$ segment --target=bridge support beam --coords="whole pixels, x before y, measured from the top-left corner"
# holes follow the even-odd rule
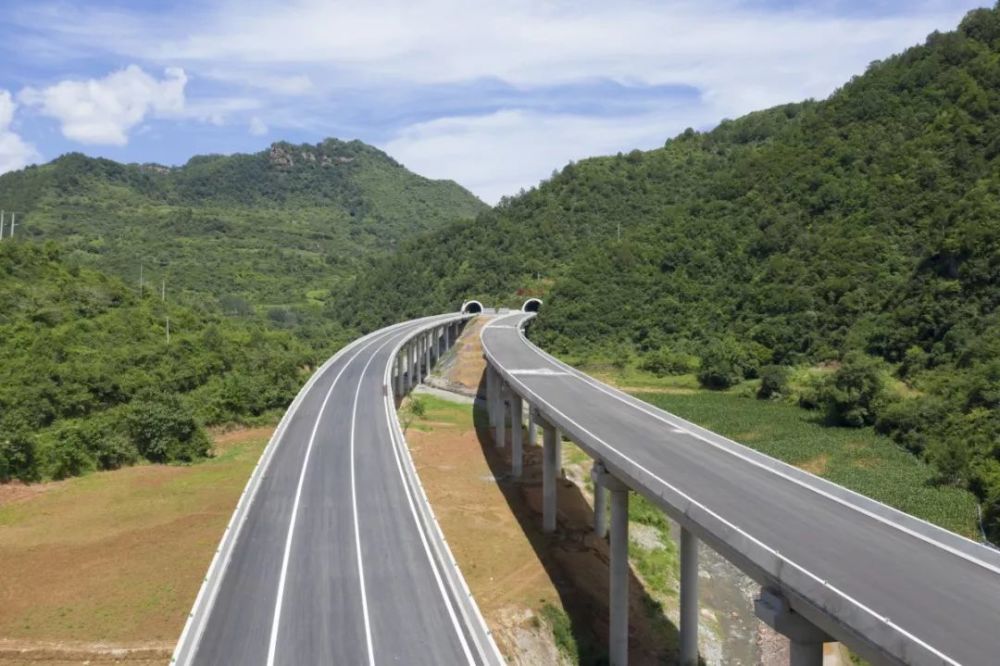
[[[409,391],[412,383],[412,355],[410,342],[403,346],[402,354],[404,359],[404,366],[405,374],[403,382],[404,392],[405,393]]]
[[[685,528],[681,527],[680,535],[680,608],[679,645],[679,666],[698,666],[698,621],[699,617],[698,598],[698,538]]]
[[[556,528],[557,496],[556,481],[556,427],[542,420],[543,438],[543,532],[554,532]],[[540,419],[536,411],[536,420]]]
[[[596,535],[600,538],[604,538],[607,533],[607,492],[603,485],[603,476],[607,473],[600,461],[596,461],[591,471],[591,476],[594,488],[594,530]]]
[[[529,402],[528,407],[527,440],[528,445],[533,446],[537,445],[537,435],[535,415],[535,411]]]
[[[410,386],[411,390],[419,383],[418,352],[418,342],[415,338],[410,345],[411,358],[410,369]]]
[[[628,487],[621,481],[609,473],[602,465],[599,469],[601,485],[609,491],[611,504],[609,583],[610,592],[609,609],[609,659],[611,666],[628,666],[628,646],[629,624],[628,613],[629,585],[628,542]]]
[[[488,417],[488,423],[491,428],[495,425],[496,403],[495,397],[496,389],[497,374],[492,365],[487,364],[486,371],[486,409]]]
[[[760,597],[754,600],[755,613],[759,619],[779,633],[787,637],[790,642],[790,666],[823,666],[823,643],[832,640],[826,633],[797,613],[791,608],[786,597],[778,590],[770,588],[762,588]]]
[[[556,428],[555,435],[555,442],[556,450],[555,454],[556,466],[556,474],[557,478],[562,478],[562,433],[560,429]]]
[[[501,448],[505,447],[506,443],[507,402],[506,398],[507,388],[503,380],[501,379],[497,382],[498,386],[497,391],[498,395],[497,404],[498,411],[495,429],[495,443],[496,447]]]
[[[513,477],[518,478],[522,476],[523,468],[523,445],[522,436],[523,432],[522,428],[523,424],[523,405],[521,396],[511,391],[510,401],[511,409],[511,430],[512,464],[511,473]]]
[[[404,394],[404,354],[402,350],[396,355],[395,366],[395,386],[396,396],[401,399]]]

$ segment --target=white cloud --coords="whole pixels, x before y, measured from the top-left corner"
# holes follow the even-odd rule
[[[268,127],[258,115],[251,118],[249,125],[249,133],[255,136],[262,136],[268,133]]]
[[[656,112],[623,118],[617,117],[598,118],[574,115],[557,115],[520,111],[503,111],[484,116],[471,116],[440,119],[410,126],[382,147],[407,167],[429,177],[453,179],[466,187],[492,205],[502,196],[516,194],[519,188],[537,183],[568,162],[596,155],[617,153],[623,146],[648,148],[662,145],[664,138],[678,133],[696,121],[697,112],[684,108],[667,108]]]
[[[80,143],[91,144],[126,145],[128,141],[128,132],[150,115],[157,117],[179,116],[184,112],[187,77],[183,69],[173,67],[165,69],[165,79],[157,80],[134,64],[103,77],[84,81],[66,80],[44,89],[28,88],[21,91],[19,98],[24,104],[39,109],[41,113],[59,120],[63,136]]]
[[[780,103],[824,97],[872,62],[922,41],[931,30],[952,30],[966,11],[991,0],[920,0],[872,3],[873,11],[839,12],[840,2],[763,3],[740,0],[546,0],[498,0],[484,4],[457,0],[375,0],[363,3],[337,0],[219,0],[176,13],[44,5],[16,16],[27,27],[17,39],[37,39],[46,43],[21,44],[21,50],[56,60],[82,53],[109,53],[140,62],[177,63],[193,74],[237,90],[236,97],[190,101],[182,115],[221,124],[232,115],[254,132],[254,116],[267,117],[272,126],[305,128],[316,134],[349,124],[362,135],[390,136],[383,146],[412,168],[432,176],[453,178],[489,200],[532,184],[573,158],[655,146],[686,126],[710,127],[722,119]],[[643,107],[623,102],[615,117],[569,113],[553,90],[568,84],[578,89],[608,80],[637,88],[680,85],[696,91],[683,106],[667,106],[646,95]],[[483,81],[501,82],[513,90],[501,111],[494,106],[480,116],[455,115]],[[391,112],[396,90],[426,94],[419,109],[400,108],[379,126],[357,111],[379,98]],[[530,111],[515,92],[529,88],[552,98],[545,111]],[[432,120],[405,127],[392,126],[411,112]],[[311,104],[289,104],[285,97],[307,95]],[[128,129],[106,134],[123,139]]]
[[[39,159],[40,156],[34,146],[26,142],[16,133],[10,130],[12,125],[17,106],[9,92],[5,90],[0,90],[0,174],[19,169]]]

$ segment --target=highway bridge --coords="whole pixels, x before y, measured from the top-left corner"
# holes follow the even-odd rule
[[[415,320],[379,330],[348,345],[316,371],[285,414],[246,487],[215,556],[173,656],[173,664],[271,666],[404,664],[430,666],[453,664],[500,665],[502,659],[452,557],[423,492],[396,417],[393,387],[400,396],[423,378],[442,351],[450,346],[470,314],[460,313]]]
[[[680,651],[682,664],[697,664],[697,539],[701,539],[763,586],[755,607],[759,618],[790,638],[792,666],[820,666],[824,641],[839,641],[875,664],[986,666],[1000,664],[1000,553],[754,451],[610,387],[553,358],[527,340],[522,330],[535,314],[525,311],[496,318],[481,331],[488,368],[490,418],[503,445],[510,430],[514,475],[520,465],[523,409],[530,404],[528,439],[533,443],[537,426],[543,430],[543,528],[556,529],[555,483],[561,431],[595,459],[595,530],[607,530],[605,507],[610,502],[610,655],[612,664],[627,664],[627,506],[629,489],[642,494],[681,525]]]
[[[875,664],[988,666],[1000,663],[1000,554],[992,550],[753,451],[605,385],[547,355],[523,335],[542,302],[531,298],[520,311],[493,317],[481,334],[487,365],[487,407],[498,445],[512,447],[513,476],[521,474],[524,447],[543,435],[543,529],[556,530],[556,477],[563,435],[595,459],[595,530],[610,539],[610,656],[613,666],[626,666],[628,658],[628,492],[639,492],[681,525],[681,663],[697,664],[697,543],[702,540],[761,584],[757,616],[790,638],[792,666],[821,665],[823,642],[839,640]],[[395,413],[396,401],[420,381],[470,317],[486,312],[481,302],[469,301],[456,313],[409,321],[379,330],[351,343],[318,369],[287,411],[247,485],[223,538],[173,656],[177,664],[499,664],[504,663],[453,559],[417,477]]]

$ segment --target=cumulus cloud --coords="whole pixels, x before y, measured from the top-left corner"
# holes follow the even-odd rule
[[[488,203],[495,204],[501,196],[516,194],[519,188],[536,183],[570,161],[596,155],[617,153],[623,146],[649,148],[662,144],[665,137],[678,133],[696,121],[697,110],[665,107],[656,111],[627,117],[600,117],[507,110],[481,116],[464,116],[439,119],[410,126],[383,145],[384,149],[408,167],[429,177],[455,180],[471,190]]]
[[[136,65],[131,65],[99,79],[67,80],[42,89],[28,87],[21,91],[19,98],[21,102],[60,122],[63,135],[67,138],[84,144],[127,145],[129,131],[149,116],[159,117],[180,116],[184,110],[187,77],[183,69],[171,67],[166,69],[164,79],[158,80]]]
[[[127,62],[178,63],[201,80],[225,87],[231,98],[191,99],[183,115],[221,124],[232,116],[252,133],[260,131],[254,116],[267,117],[271,126],[375,140],[414,169],[433,176],[454,178],[488,200],[532,184],[572,158],[655,146],[685,127],[709,128],[722,119],[780,103],[823,97],[871,63],[923,40],[930,31],[952,29],[966,11],[991,0],[887,0],[871,3],[799,0],[767,3],[754,0],[623,0],[611,3],[594,0],[502,0],[473,4],[462,0],[377,0],[366,4],[341,0],[220,0],[195,4],[181,12],[146,12],[126,5],[69,7],[40,0],[12,18],[26,28],[15,35],[20,51],[60,60],[82,53],[110,54]],[[575,106],[554,92],[563,87],[608,91],[615,86],[653,91],[641,104],[598,104],[587,98]],[[495,81],[511,92],[501,101],[481,99],[476,85]],[[95,133],[123,141],[129,129],[120,127]],[[695,91],[677,105],[669,87]],[[408,91],[424,91],[419,104],[409,104]],[[545,98],[545,105],[528,104],[532,91]]]
[[[5,90],[0,90],[0,174],[19,169],[39,159],[39,155],[34,146],[26,142],[16,133],[11,130],[17,106],[9,92]]]

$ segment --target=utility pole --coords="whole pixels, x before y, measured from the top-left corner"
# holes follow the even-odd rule
[[[16,222],[15,223],[16,217],[16,212],[12,211],[11,215],[11,219],[8,237],[12,239],[14,235],[14,231]]]
[[[4,222],[4,212],[1,208],[0,211],[0,240],[4,239],[3,238]]]

